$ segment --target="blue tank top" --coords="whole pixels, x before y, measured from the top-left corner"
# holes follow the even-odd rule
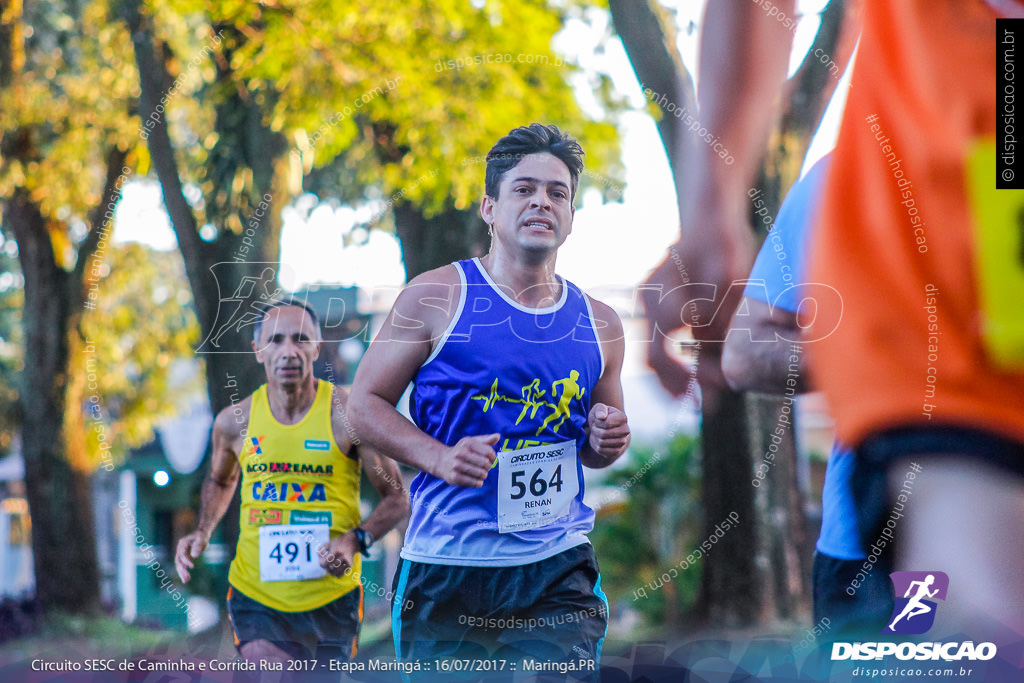
[[[413,421],[425,433],[449,446],[468,436],[499,433],[499,458],[480,489],[457,487],[425,472],[418,475],[411,485],[412,512],[401,556],[412,561],[438,564],[480,566],[514,566],[536,562],[588,541],[586,534],[593,528],[594,512],[583,503],[584,477],[578,454],[586,442],[586,427],[592,392],[603,371],[603,358],[589,300],[576,286],[562,279],[562,298],[552,307],[533,309],[522,306],[499,290],[476,258],[455,263],[461,279],[461,297],[453,319],[431,355],[416,374],[409,407]]]

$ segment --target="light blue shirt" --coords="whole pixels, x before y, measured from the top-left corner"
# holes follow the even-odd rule
[[[803,286],[807,281],[807,263],[814,222],[822,193],[831,155],[827,155],[818,162],[791,188],[780,209],[776,222],[761,248],[750,276],[751,282],[745,290],[744,295],[790,312],[796,313],[802,299]],[[822,525],[816,548],[821,553],[842,560],[860,560],[867,556],[859,537],[856,510],[851,483],[855,456],[851,450],[835,441],[828,461],[822,497]]]

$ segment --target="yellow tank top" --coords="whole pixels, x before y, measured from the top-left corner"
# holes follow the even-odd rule
[[[360,584],[361,557],[357,554],[351,572],[340,578],[322,573],[317,550],[321,544],[354,528],[360,521],[360,464],[341,451],[335,442],[331,424],[333,385],[318,379],[316,397],[308,413],[296,425],[279,424],[270,411],[266,384],[257,389],[252,398],[248,428],[239,458],[242,473],[240,534],[236,554],[229,571],[229,582],[246,595],[277,611],[294,612],[314,610],[344,595]]]

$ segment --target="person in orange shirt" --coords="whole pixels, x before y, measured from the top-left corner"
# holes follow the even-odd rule
[[[1020,272],[1021,232],[1012,222],[991,217],[1016,216],[1008,205],[1017,195],[996,193],[993,142],[996,130],[996,18],[1024,16],[1024,2],[971,0],[867,0],[852,82],[812,249],[810,279],[838,289],[844,308],[836,331],[810,346],[812,374],[829,399],[839,439],[857,448],[863,539],[867,544],[898,527],[897,569],[946,571],[953,587],[939,617],[955,631],[995,621],[1024,634],[1024,418],[1024,361],[1019,348],[999,335],[1014,327],[1001,296],[1021,281],[1005,273]],[[701,117],[737,160],[729,167],[702,145],[691,145],[689,173],[706,190],[682,199],[683,237],[649,283],[676,287],[684,279],[715,283],[723,293],[730,281],[745,276],[748,241],[745,199],[766,141],[771,108],[781,91],[792,35],[756,2],[709,3],[701,55]],[[666,299],[648,307],[653,320],[681,320],[679,306]],[[835,325],[836,319],[801,320],[814,337]],[[793,17],[795,2],[774,2],[780,12]],[[745,37],[723,49],[723,41],[734,33]],[[887,498],[891,508],[870,503]]]

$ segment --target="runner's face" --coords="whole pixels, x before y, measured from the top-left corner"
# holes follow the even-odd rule
[[[481,207],[481,214],[486,222],[493,226],[494,241],[503,247],[528,251],[555,252],[571,232],[574,209],[571,198],[571,177],[568,167],[560,160],[548,153],[527,155],[503,176],[497,199],[485,195]]]
[[[295,306],[282,306],[274,308],[267,312],[263,320],[259,343],[253,342],[253,347],[257,360],[265,366],[268,382],[284,385],[296,385],[312,376],[313,363],[319,354],[320,346],[320,335],[319,330],[305,309]]]

